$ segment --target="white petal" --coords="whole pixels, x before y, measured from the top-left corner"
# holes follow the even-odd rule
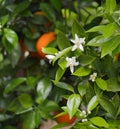
[[[46,59],[47,58],[50,60],[54,59],[56,57],[53,55],[46,55]]]
[[[79,48],[81,51],[84,51],[84,49],[82,45],[80,45]]]
[[[75,45],[72,47],[72,51],[75,51],[77,49],[77,45]]]
[[[70,70],[72,74],[74,71],[74,66],[70,66]]]

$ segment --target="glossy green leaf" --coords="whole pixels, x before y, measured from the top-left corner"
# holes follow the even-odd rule
[[[35,125],[38,129],[40,123],[41,123],[42,120],[41,115],[41,111],[38,110],[40,109],[36,109],[35,112]]]
[[[63,32],[58,31],[60,32],[57,34],[57,44],[60,50],[62,50],[66,48],[71,46],[70,42]]]
[[[18,43],[18,37],[15,31],[14,31],[10,29],[6,28],[4,30],[4,34],[2,38],[2,42],[4,46],[8,53],[11,53],[14,48],[15,48]]]
[[[59,67],[56,72],[55,79],[56,84],[62,77],[66,70],[67,69],[62,69]]]
[[[113,35],[115,32],[117,28],[117,26],[115,22],[114,22],[112,23],[111,23],[105,26],[104,31],[103,29],[103,34],[105,38],[107,38]]]
[[[50,80],[51,79],[45,78],[43,78],[43,79],[39,81],[37,85],[37,90],[36,88],[37,92],[37,93],[39,97],[41,100],[45,100],[48,96],[52,88],[52,84]]]
[[[26,81],[26,78],[22,77],[18,78],[16,78],[11,81],[7,86],[4,91],[4,94],[6,94],[12,91],[18,86],[22,83]]]
[[[105,119],[101,117],[96,116],[96,117],[91,118],[90,121],[95,125],[99,127],[102,127],[109,128],[109,125]]]
[[[83,67],[78,68],[72,75],[79,76],[79,77],[82,76],[86,76],[90,74],[91,70],[91,69]]]
[[[33,103],[31,96],[28,94],[25,93],[21,95],[18,97],[18,99],[20,103],[24,108],[28,108],[32,107]]]
[[[50,21],[55,21],[56,20],[55,13],[52,6],[50,4],[43,2],[40,3],[40,8],[41,8],[44,13],[45,11],[46,16],[48,17]]]
[[[93,96],[89,102],[87,106],[87,111],[90,112],[99,104],[97,96]]]
[[[65,70],[66,69],[67,61],[66,62],[65,58],[60,58],[58,62],[58,64],[62,70]]]
[[[101,25],[93,27],[86,31],[89,32],[95,32],[100,31],[98,32],[103,32],[103,31],[105,27],[104,25]]]
[[[77,111],[79,107],[81,102],[81,98],[79,94],[74,94],[70,95],[67,102],[67,106],[68,112],[70,116],[71,119],[75,114]]]
[[[99,36],[97,36],[89,41],[87,43],[88,46],[103,46],[104,44],[104,42],[105,44],[107,40],[108,42],[108,39],[106,39],[101,35]]]
[[[105,111],[107,111],[108,114],[109,112],[114,119],[116,112],[116,111],[114,106],[111,101],[104,97],[100,97],[99,100],[100,105],[102,106]]]
[[[116,8],[116,0],[106,0],[106,4],[105,9],[106,9],[106,13],[111,13],[109,14],[113,13],[113,12]]]
[[[69,91],[74,92],[74,90],[73,86],[67,83],[63,82],[57,82],[57,83],[54,81],[53,81],[57,87],[64,89]]]
[[[35,121],[35,111],[30,111],[32,112],[27,113],[25,117],[24,118],[23,125],[23,129],[35,129],[36,124]]]
[[[53,60],[53,64],[61,57],[65,55],[71,51],[72,47],[69,47],[63,50],[59,53],[58,53],[54,59]]]
[[[87,82],[82,82],[80,83],[79,83],[77,87],[78,87],[78,91],[80,95],[80,96],[84,96],[86,94],[86,90],[88,86],[86,83]]]
[[[97,78],[96,81],[97,84],[100,89],[105,90],[107,89],[107,85],[106,81],[101,78]]]
[[[80,55],[79,57],[79,61],[82,66],[85,66],[91,64],[96,58],[94,56],[86,55]]]
[[[103,57],[108,54],[112,52],[120,43],[120,36],[115,36],[113,37],[107,42],[103,45],[102,50],[101,57]]]
[[[107,38],[113,35],[117,28],[117,26],[115,22],[111,23],[110,23],[106,25],[102,25],[96,26],[88,30],[87,32],[97,32],[97,31],[102,33],[105,38]]]
[[[77,34],[79,38],[84,37],[86,37],[86,34],[84,29],[80,23],[76,20],[74,20],[72,27],[72,34],[74,38],[75,34]]]
[[[47,54],[54,54],[58,52],[59,51],[55,48],[51,47],[44,47],[43,49],[42,47],[42,52],[43,52]]]

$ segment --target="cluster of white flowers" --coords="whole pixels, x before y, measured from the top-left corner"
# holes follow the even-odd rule
[[[75,39],[71,39],[71,42],[74,44],[72,48],[72,51],[76,51],[74,50],[78,49],[82,51],[84,51],[84,47],[83,46],[85,43],[85,37],[83,38],[79,38],[77,34],[75,34]],[[66,67],[70,67],[70,70],[72,74],[74,71],[74,66],[78,66],[79,64],[80,63],[76,61],[76,57],[72,56],[74,57],[68,58],[70,57],[66,57],[66,61],[67,61]],[[53,55],[46,55],[46,58],[49,59],[49,63],[51,63],[53,61],[57,54],[61,53],[59,52],[57,53],[56,53]],[[97,73],[92,73],[94,74],[90,75],[89,81],[90,80],[94,82],[97,76]]]
[[[93,72],[95,73],[91,74],[89,80],[92,80],[90,81],[94,82],[97,76],[97,73]]]
[[[87,111],[83,110],[80,115],[81,116],[86,117],[86,112]]]
[[[79,38],[77,34],[75,34],[75,39],[71,39],[71,42],[75,43],[74,44],[72,48],[72,51],[76,51],[74,50],[79,49],[82,51],[84,51],[84,49],[82,45],[83,44],[85,43],[85,38]],[[66,67],[70,67],[70,70],[72,74],[74,71],[74,66],[78,66],[79,64],[80,63],[76,61],[76,57],[70,57],[72,58],[66,57],[66,61],[67,61]],[[50,64],[52,61],[53,59],[54,61],[54,59],[58,53],[61,53],[59,52],[54,55],[46,55],[46,58],[49,59]]]

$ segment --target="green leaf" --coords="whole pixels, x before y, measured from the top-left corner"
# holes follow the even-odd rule
[[[17,5],[16,6],[14,12],[16,14],[17,14],[23,11],[27,8],[29,7],[30,3],[31,2],[27,0],[25,1],[24,1],[20,3]]]
[[[101,36],[97,36],[89,41],[88,41],[87,45],[90,46],[103,46],[105,44],[103,43],[107,43],[105,42],[109,40],[107,38],[106,40],[103,36],[99,35]]]
[[[61,57],[65,55],[71,51],[72,47],[69,47],[63,50],[59,53],[58,53],[54,59],[53,60],[53,64]]]
[[[53,81],[57,87],[64,89],[69,91],[74,92],[74,90],[73,86],[64,82],[57,82],[57,83],[54,81]]]
[[[93,96],[89,102],[87,106],[87,111],[90,112],[97,106],[99,102],[98,103],[98,99],[97,96]]]
[[[116,0],[106,0],[106,4],[105,9],[106,9],[106,13],[110,13],[109,14],[113,13],[113,12],[116,8]]]
[[[48,96],[52,88],[52,84],[50,80],[51,79],[45,78],[43,78],[43,79],[39,81],[37,85],[37,90],[36,88],[37,92],[38,96],[39,94],[39,99],[41,100],[45,100]]]
[[[111,101],[104,97],[100,97],[99,100],[100,105],[102,106],[105,111],[107,111],[107,113],[110,113],[113,118],[115,117],[116,113],[115,107],[114,106]]]
[[[79,61],[82,66],[85,66],[91,64],[96,58],[92,56],[88,55],[80,55],[79,58],[80,60]]]
[[[63,71],[64,69],[65,71],[67,62],[64,57],[62,58],[60,58],[58,62],[58,64]]]
[[[58,12],[60,12],[62,4],[61,0],[50,0],[50,1],[54,7]]]
[[[108,54],[110,53],[119,45],[120,41],[120,36],[115,36],[113,37],[108,41],[105,43],[104,44],[102,48],[101,58],[102,57],[103,57]]]
[[[77,87],[78,87],[78,91],[81,96],[84,96],[86,94],[86,90],[88,86],[86,83],[87,82],[83,82],[79,83]]]
[[[105,90],[107,89],[107,85],[106,81],[101,78],[97,78],[96,81],[97,84],[100,89]]]
[[[4,34],[2,38],[2,42],[4,46],[8,53],[11,53],[14,48],[15,48],[18,43],[18,37],[15,31],[14,31],[10,29],[6,28],[4,30]]]
[[[79,77],[82,76],[86,76],[90,74],[91,70],[91,69],[83,67],[78,68],[72,75],[79,76]]]
[[[84,29],[81,25],[77,20],[74,20],[72,27],[72,34],[74,38],[75,34],[79,35],[77,36],[81,38],[82,37],[86,37],[86,34]]]
[[[24,118],[23,125],[23,129],[35,129],[36,124],[35,121],[35,111],[30,111],[29,114],[28,112]]]
[[[24,113],[32,110],[33,108],[32,107],[28,108],[24,108],[20,103],[18,99],[19,98],[14,98],[16,99],[12,100],[12,103],[11,101],[7,108],[8,111],[11,111],[18,115],[20,114],[24,114]]]
[[[56,72],[55,79],[56,84],[61,78],[65,72],[66,70],[67,69],[62,69],[59,67]]]
[[[38,128],[42,120],[41,115],[41,113],[38,108],[37,110],[36,108],[35,113],[35,124],[37,128]]]
[[[101,117],[96,116],[96,117],[91,118],[90,121],[95,125],[99,127],[102,127],[109,128],[109,125],[106,120]]]
[[[25,94],[25,93],[21,95],[18,97],[18,99],[20,103],[24,108],[28,108],[32,107],[33,103],[31,96],[29,94]]]
[[[56,20],[55,13],[52,6],[50,4],[43,2],[40,3],[40,8],[41,8],[44,13],[45,11],[45,13],[49,20],[54,22]]]
[[[70,118],[70,119],[74,116],[77,111],[79,107],[81,102],[81,98],[79,94],[73,94],[69,96],[67,103],[67,107]]]
[[[63,32],[58,31],[60,32],[57,34],[57,43],[60,50],[62,50],[66,48],[71,46],[70,43],[70,42]]]
[[[113,35],[117,28],[117,26],[115,22],[111,23],[105,26],[103,32],[104,37],[107,38]]]
[[[96,26],[88,30],[87,32],[96,32],[97,31],[102,33],[105,38],[107,38],[113,35],[115,31],[117,28],[117,26],[115,22],[111,23],[110,23],[106,25],[102,25]]]
[[[44,47],[43,49],[42,47],[42,52],[48,54],[54,54],[58,52],[59,51],[55,48],[51,47]]]
[[[92,27],[92,28],[86,31],[87,32],[94,32],[98,31],[103,32],[103,31],[105,27],[104,25],[100,25],[98,26]]]
[[[26,78],[22,77],[14,79],[7,85],[7,86],[4,91],[4,94],[6,94],[12,91],[18,86],[22,83],[26,81]]]
[[[21,55],[21,50],[19,45],[17,44],[15,47],[8,56],[9,60],[10,60],[11,64],[13,67],[13,68],[17,65]]]
[[[8,22],[9,16],[7,15],[3,16],[0,18],[0,24],[3,26]]]
[[[111,92],[109,91],[113,92],[117,92],[120,91],[120,86],[117,79],[115,78],[111,78],[106,81],[107,83],[107,91]]]

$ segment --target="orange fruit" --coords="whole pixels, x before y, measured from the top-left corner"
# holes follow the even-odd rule
[[[70,120],[69,114],[65,114],[60,116],[59,116],[55,118],[58,123],[64,123],[73,124],[76,119],[77,118],[73,116]],[[58,111],[54,111],[54,115],[56,115],[60,113]]]
[[[51,42],[55,40],[55,33],[53,32],[49,32],[45,33],[41,36],[39,38],[36,43],[36,49],[41,58],[45,58],[45,54],[42,52],[42,48],[43,48]]]

